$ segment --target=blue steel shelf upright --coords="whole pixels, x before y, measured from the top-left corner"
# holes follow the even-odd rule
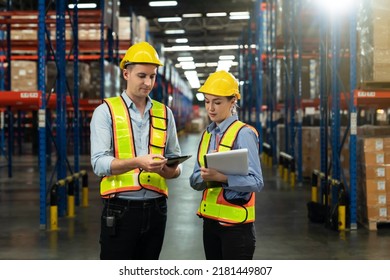
[[[56,55],[57,69],[56,92],[56,134],[57,156],[57,179],[59,180],[64,179],[67,175],[66,157],[67,153],[66,136],[66,73],[66,51],[65,46],[66,42],[65,35],[65,20],[66,0],[58,0],[56,3]],[[58,193],[59,198],[58,205],[58,213],[60,217],[65,216],[66,210],[66,192],[65,188],[59,188]]]
[[[256,29],[255,32],[255,43],[256,47],[255,58],[255,71],[256,95],[255,101],[256,107],[256,121],[255,126],[259,133],[259,140],[260,144],[259,149],[260,154],[262,154],[263,148],[262,144],[263,142],[263,135],[262,126],[260,118],[262,114],[263,96],[263,56],[262,58],[263,50],[263,28],[264,28],[263,24],[263,20],[264,14],[262,8],[262,0],[257,0],[255,3],[254,13],[255,13],[254,19],[256,24],[254,24]]]
[[[264,137],[266,142],[270,143],[271,151],[272,165],[275,165],[277,162],[277,137],[276,130],[277,120],[275,120],[276,104],[277,103],[276,96],[276,51],[276,15],[275,6],[276,8],[275,0],[267,0],[266,3],[266,19],[265,19],[267,28],[264,31],[266,35],[265,51],[266,57],[265,59],[268,79],[266,83],[266,94],[267,116],[267,132]]]
[[[350,10],[349,19],[350,25],[349,29],[350,35],[350,98],[349,102],[350,120],[350,138],[349,142],[350,156],[349,167],[350,165],[350,184],[349,188],[350,212],[350,230],[357,230],[357,161],[356,157],[357,145],[357,110],[356,106],[354,102],[355,98],[355,89],[357,88],[356,67],[356,60],[357,48],[356,44],[357,40],[357,18],[356,20],[357,6],[355,2],[354,3]]]
[[[350,229],[357,229],[357,220],[356,181],[356,149],[357,117],[354,93],[356,89],[356,56],[357,50],[356,33],[357,19],[356,21],[357,3],[352,3],[353,6],[349,8],[348,23],[349,41],[344,40],[347,46],[342,46],[343,39],[348,37],[341,37],[341,31],[345,18],[338,14],[329,15],[320,10],[320,44],[319,48],[320,60],[320,111],[321,115],[320,122],[320,128],[321,172],[323,175],[321,178],[321,196],[323,204],[327,206],[328,212],[330,207],[335,207],[339,200],[340,188],[340,184],[332,184],[331,182],[340,182],[344,184],[345,190],[349,196],[349,222]],[[340,76],[341,61],[344,49],[348,49],[347,55],[348,55],[350,67],[349,72],[349,82],[348,95],[344,95],[345,104],[349,110],[349,122],[343,135],[341,135],[341,112],[343,101],[342,97],[345,92],[345,83]],[[340,158],[345,140],[349,133],[349,154],[350,158],[349,162],[350,180],[348,183],[343,171]],[[331,159],[328,164],[328,146],[330,143],[330,153]],[[332,107],[328,108],[329,99],[328,93],[330,94]]]
[[[46,108],[46,97],[45,74],[46,59],[45,54],[46,50],[45,35],[45,0],[39,0],[38,7],[38,90],[40,90],[42,94],[41,104],[38,113],[39,144],[39,161],[40,195],[40,229],[46,229],[47,218],[46,205],[46,194],[47,190],[46,177]]]

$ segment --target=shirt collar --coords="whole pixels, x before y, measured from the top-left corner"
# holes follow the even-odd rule
[[[214,130],[218,129],[219,127],[219,132],[222,133],[224,133],[229,126],[235,121],[238,120],[238,116],[237,115],[233,115],[227,118],[222,122],[221,122],[219,126],[217,126],[215,122],[213,122],[207,127],[207,131],[210,133]]]
[[[124,100],[126,104],[127,108],[131,108],[134,109],[134,102],[130,99],[125,90],[124,90],[121,95]],[[152,98],[151,100],[150,96],[146,96],[147,100],[146,105],[145,112],[151,109],[152,105]]]

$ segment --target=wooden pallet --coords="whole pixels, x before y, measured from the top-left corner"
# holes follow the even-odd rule
[[[378,224],[389,224],[390,226],[390,220],[368,220],[365,224],[364,222],[364,226],[371,231],[377,231],[378,227]]]

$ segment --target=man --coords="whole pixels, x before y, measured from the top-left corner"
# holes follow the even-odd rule
[[[100,252],[100,259],[158,259],[163,244],[167,215],[167,204],[168,188],[166,179],[179,177],[182,168],[177,164],[168,166],[166,157],[182,155],[178,141],[175,122],[172,112],[167,106],[150,98],[149,94],[153,88],[156,79],[158,66],[163,66],[155,49],[145,41],[130,46],[120,64],[127,86],[120,96],[105,99],[103,103],[95,109],[91,122],[91,163],[95,174],[102,177],[100,185],[100,191],[104,205],[101,217]]]

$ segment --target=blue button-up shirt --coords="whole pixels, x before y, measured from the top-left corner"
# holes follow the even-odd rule
[[[113,143],[112,120],[107,103],[103,103],[96,108],[93,114],[90,126],[91,136],[91,162],[94,173],[101,177],[111,175],[111,163],[114,159],[113,152]],[[136,155],[140,156],[148,154],[149,136],[149,111],[152,106],[150,97],[148,97],[143,117],[125,91],[121,94],[128,108],[131,119],[133,131],[134,143],[136,151]],[[178,141],[176,127],[173,114],[169,107],[167,110],[168,125],[167,130],[167,139],[165,151],[165,157],[181,155],[181,150]],[[157,197],[161,195],[153,191],[142,189],[139,191],[122,193],[118,196],[135,199],[147,199]]]
[[[221,184],[225,190],[226,199],[243,199],[247,200],[250,196],[250,192],[260,192],[264,185],[259,155],[259,140],[256,134],[248,127],[244,127],[238,134],[234,144],[233,149],[237,149],[248,148],[248,156],[249,170],[248,175],[226,175],[228,180],[227,184]],[[208,152],[209,153],[216,149],[215,138],[216,140],[216,134],[219,134],[219,139],[222,139],[222,137],[231,123],[239,118],[235,115],[234,115],[224,120],[218,127],[214,121],[206,128],[208,132],[212,134]],[[206,185],[200,174],[200,167],[197,160],[194,167],[193,173],[190,177],[190,183],[191,187],[197,190],[205,190]]]

